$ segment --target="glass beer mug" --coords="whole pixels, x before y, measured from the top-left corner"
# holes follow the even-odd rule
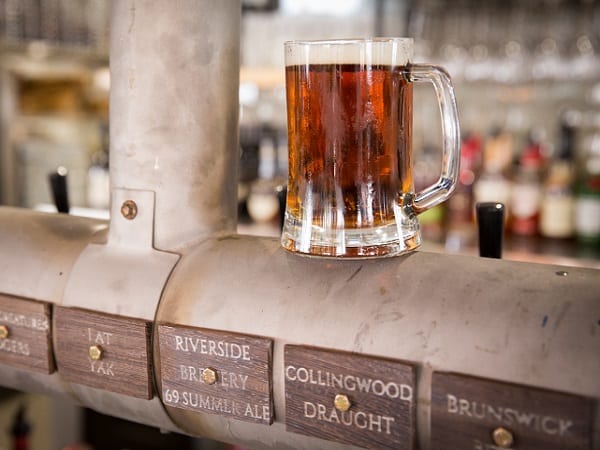
[[[455,98],[450,78],[444,69],[430,65],[411,63],[414,41],[409,38],[365,39],[285,42],[285,51],[289,162],[289,174],[285,216],[281,242],[284,249],[301,254],[349,258],[391,256],[411,251],[420,245],[421,240],[417,215],[445,200],[453,190],[458,176],[460,144],[459,126]],[[441,113],[443,140],[443,158],[441,175],[436,184],[416,193],[414,188],[412,158],[412,121],[413,87],[414,82],[431,82],[436,91]]]

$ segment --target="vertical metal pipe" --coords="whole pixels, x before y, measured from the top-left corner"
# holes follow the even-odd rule
[[[110,165],[111,189],[137,189],[155,192],[154,245],[159,250],[175,250],[213,234],[235,231],[237,218],[238,100],[241,8],[239,0],[176,0],[165,2],[150,0],[120,0],[112,2],[110,52],[111,83],[110,104]]]

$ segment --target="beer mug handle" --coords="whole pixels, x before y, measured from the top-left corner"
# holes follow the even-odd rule
[[[430,186],[416,194],[412,206],[414,211],[418,214],[437,205],[447,199],[454,190],[459,175],[460,153],[460,134],[457,107],[452,83],[449,74],[441,67],[425,64],[410,64],[409,69],[409,82],[429,82],[433,84],[438,99],[441,116],[443,144],[443,157],[441,174],[436,184]]]

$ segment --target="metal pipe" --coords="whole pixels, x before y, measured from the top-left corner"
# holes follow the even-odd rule
[[[76,261],[83,249],[90,243],[101,243],[106,241],[108,227],[106,221],[92,220],[59,214],[48,214],[22,209],[3,207],[0,212],[0,294],[30,299],[57,305],[61,305],[67,283]],[[0,371],[0,385],[25,391],[62,396],[72,396],[70,386],[63,381],[59,373],[47,374],[39,373],[3,365]]]
[[[329,259],[301,257],[283,251],[275,239],[233,236],[229,238],[207,241],[185,253],[171,277],[159,306],[156,322],[221,330],[272,338],[274,342],[272,371],[276,422],[268,427],[167,406],[167,410],[173,421],[188,432],[252,448],[341,448],[337,444],[286,432],[283,350],[285,343],[313,346],[415,362],[418,366],[418,396],[417,413],[419,448],[429,449],[432,371],[447,371],[581,395],[598,401],[600,397],[600,368],[598,332],[600,278],[597,270],[554,266],[420,252],[397,258],[356,261],[333,261]],[[596,449],[600,444],[600,415],[597,411],[593,428]],[[160,381],[161,356],[155,346],[155,365]]]
[[[3,366],[0,375],[2,385],[26,391],[74,396],[80,403],[106,413],[166,428],[255,448],[347,448],[342,445],[286,432],[283,349],[286,344],[298,344],[408,361],[418,364],[417,417],[419,448],[427,449],[431,431],[429,424],[431,376],[433,370],[449,371],[585,396],[600,401],[597,293],[600,289],[599,271],[595,270],[416,252],[403,257],[360,261],[338,261],[294,256],[282,250],[275,239],[234,236],[208,240],[185,251],[165,287],[154,325],[154,372],[160,393],[162,356],[158,351],[157,327],[163,323],[268,337],[274,341],[272,370],[275,422],[267,426],[166,406],[172,425],[165,418],[159,398],[147,401],[64,382],[61,372],[45,375]],[[73,270],[88,243],[97,244],[106,240],[106,223],[98,221],[0,207],[0,292],[62,305],[67,279],[78,278]],[[116,291],[104,300],[107,307],[119,307],[131,298]],[[597,408],[591,425],[595,449],[600,445],[600,422]],[[146,316],[153,316],[156,305],[147,304]],[[132,264],[146,267],[142,259]],[[79,306],[86,307],[85,295]]]
[[[233,233],[236,225],[237,195],[237,134],[240,8],[239,1],[229,0],[216,4],[207,0],[178,0],[168,3],[145,0],[112,1],[111,16],[110,170],[112,202],[109,235],[105,245],[89,245],[81,253],[66,285],[62,307],[89,309],[98,315],[92,316],[101,323],[105,314],[152,322],[163,288],[178,257],[175,250],[218,233]],[[152,394],[152,380],[143,382],[153,398],[149,400],[120,391],[110,392],[98,388],[100,382],[87,368],[85,383],[79,377],[71,378],[71,388],[80,403],[101,412],[167,429],[177,429],[166,415],[158,398]],[[54,334],[57,369],[64,372],[74,372],[67,337]],[[148,379],[147,368],[135,366],[136,373],[144,373],[143,381]],[[79,355],[76,365],[86,363],[86,356]],[[127,361],[114,371],[126,370]],[[139,352],[146,355],[146,348],[138,348]],[[53,321],[57,328],[57,312]]]
[[[175,0],[167,3],[150,0],[120,0],[112,2],[110,54],[111,78],[110,105],[110,167],[111,189],[137,189],[155,192],[154,244],[157,249],[171,251],[219,232],[234,232],[236,228],[237,196],[239,49],[241,12],[240,0]]]
[[[0,292],[69,307],[87,308],[93,312],[154,320],[153,374],[161,397],[162,369],[158,330],[161,324],[202,328],[265,337],[273,340],[272,376],[275,422],[270,426],[239,421],[216,415],[163,406],[163,398],[143,399],[64,382],[60,371],[51,375],[34,375],[25,370],[1,368],[0,383],[23,390],[70,394],[87,406],[112,415],[255,448],[349,448],[341,444],[295,434],[286,430],[283,349],[289,343],[413,362],[417,368],[417,423],[420,448],[429,448],[431,376],[434,370],[450,371],[570,393],[600,401],[598,345],[598,296],[600,281],[597,271],[414,252],[404,257],[358,261],[338,261],[301,257],[284,252],[276,240],[234,235],[237,98],[240,10],[238,1],[178,0],[172,3],[126,0],[113,2],[111,45],[111,172],[113,199],[135,198],[139,212],[134,221],[119,213],[120,204],[114,204],[109,237],[103,222],[0,208]],[[600,414],[596,408],[592,429],[595,449],[600,445]],[[160,275],[147,282],[148,267],[156,267]],[[98,269],[104,278],[93,278]]]

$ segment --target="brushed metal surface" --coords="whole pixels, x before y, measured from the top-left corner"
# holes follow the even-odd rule
[[[167,407],[173,420],[189,432],[205,433],[214,438],[259,448],[324,448],[325,442],[308,439],[300,441],[280,427],[285,421],[283,347],[286,343],[314,346],[410,361],[418,364],[417,391],[419,448],[428,449],[431,373],[435,370],[450,371],[580,395],[600,400],[600,323],[600,302],[600,273],[596,270],[417,252],[401,257],[373,260],[345,261],[297,256],[282,250],[277,239],[233,236],[207,241],[186,251],[167,285],[157,316],[157,321],[264,336],[274,340],[273,379],[276,422],[269,430]],[[597,411],[592,430],[598,443],[600,427]],[[155,366],[160,369],[160,354],[155,352]]]
[[[217,232],[235,232],[237,211],[238,111],[241,6],[239,0],[176,0],[168,2],[149,0],[112,1],[110,55],[111,82],[110,101],[110,170],[111,188],[150,190],[156,192],[156,209],[154,239],[156,249],[173,250]]]

